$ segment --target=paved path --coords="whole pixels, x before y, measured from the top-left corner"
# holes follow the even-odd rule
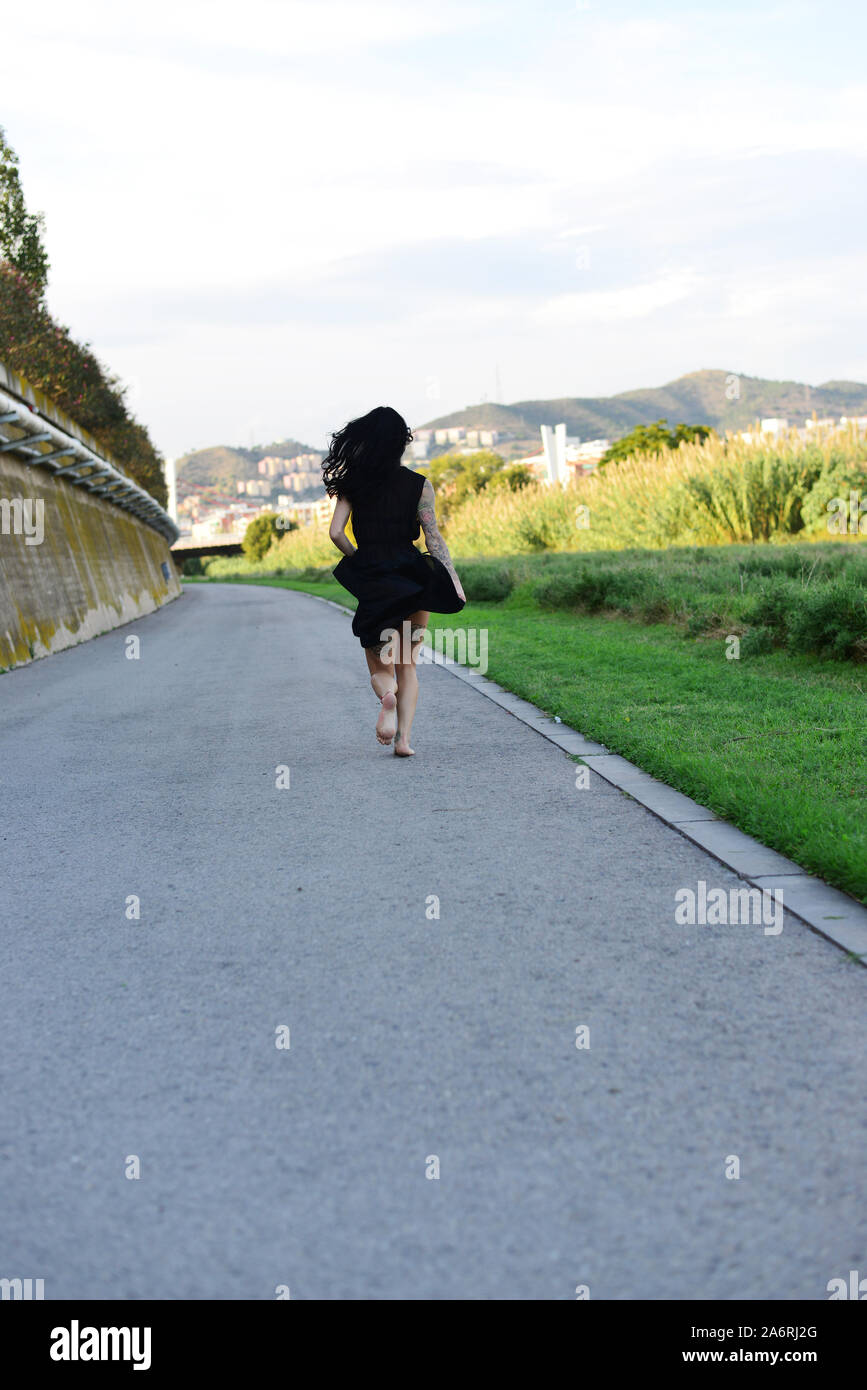
[[[349,621],[335,610],[285,590],[192,585],[177,603],[129,627],[0,677],[0,763],[4,805],[0,866],[4,902],[0,1277],[44,1278],[46,1297],[271,1299],[281,1283],[298,1299],[569,1299],[586,1283],[592,1298],[825,1298],[828,1279],[867,1268],[867,1103],[863,1092],[866,973],[788,914],[779,937],[754,926],[675,926],[674,892],[687,885],[740,886],[736,876],[597,776],[581,791],[566,755],[443,669],[424,666],[413,761],[399,761],[374,743],[375,702]],[[124,659],[129,634],[141,636],[141,660]],[[139,1155],[141,1179],[124,1177],[126,1156]],[[725,1179],[727,1155],[740,1157],[741,1179]],[[275,789],[275,768],[290,767],[290,789]],[[590,1049],[575,1049],[577,1026],[590,1026]],[[124,916],[131,894],[141,897],[141,920]],[[440,920],[426,918],[426,897],[440,897]],[[290,1049],[274,1046],[277,1026],[290,1027]],[[440,1159],[440,1180],[425,1178],[430,1155]]]

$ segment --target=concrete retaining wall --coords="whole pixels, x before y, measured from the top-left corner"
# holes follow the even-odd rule
[[[42,467],[31,466],[7,452],[0,452],[0,668],[8,669],[88,639],[152,611],[181,594],[181,587],[166,538],[131,514]],[[78,439],[88,438],[54,408],[50,418]],[[43,502],[41,527],[37,523],[39,502]],[[10,373],[3,382],[8,389]]]

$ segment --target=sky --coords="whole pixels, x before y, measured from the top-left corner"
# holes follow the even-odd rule
[[[394,405],[412,426],[479,402],[601,395],[655,385],[703,367],[818,384],[834,378],[867,381],[865,187],[867,148],[866,8],[850,3],[605,3],[601,0],[376,0],[155,0],[133,5],[110,0],[41,0],[36,7],[0,2],[0,123],[17,154],[29,209],[44,212],[50,261],[48,308],[129,387],[128,402],[167,458],[216,443],[250,445],[290,437],[324,450],[332,431],[378,404]]]

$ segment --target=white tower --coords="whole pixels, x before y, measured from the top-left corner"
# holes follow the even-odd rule
[[[165,467],[165,476],[168,493],[167,511],[177,526],[178,521],[177,508],[177,474],[175,458],[166,460]]]
[[[559,424],[553,429],[549,426],[541,425],[542,444],[548,470],[548,480],[552,483],[564,483],[566,479],[566,426],[564,422]]]

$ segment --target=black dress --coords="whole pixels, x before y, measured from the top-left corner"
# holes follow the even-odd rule
[[[358,550],[353,555],[343,557],[333,571],[335,579],[359,600],[351,628],[364,648],[378,647],[388,639],[391,628],[400,631],[402,622],[419,609],[444,614],[460,612],[466,602],[459,597],[449,572],[440,560],[417,549],[412,542],[421,534],[417,510],[425,479],[422,475],[400,465],[378,496],[352,505],[351,523]]]

